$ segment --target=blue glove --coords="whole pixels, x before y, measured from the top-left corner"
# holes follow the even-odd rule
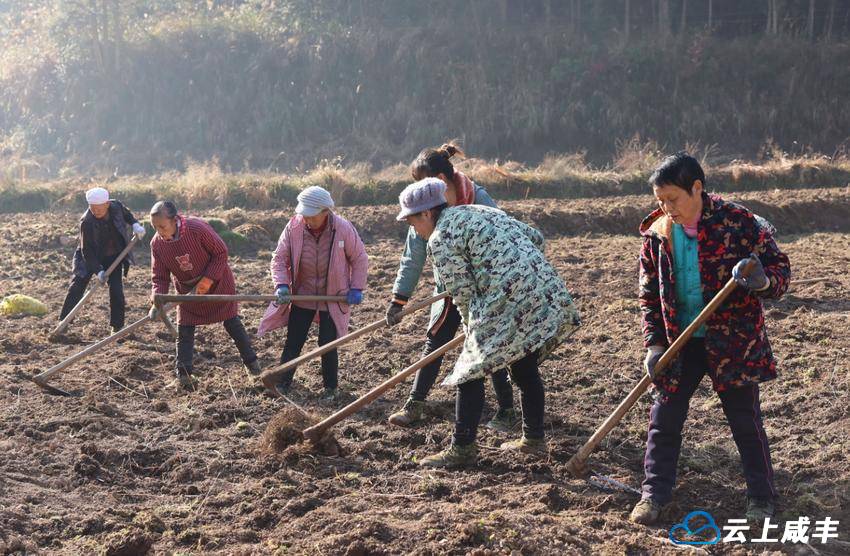
[[[732,272],[732,276],[738,285],[746,288],[752,291],[760,291],[765,289],[769,286],[770,282],[765,273],[764,268],[761,261],[754,255],[749,258],[743,259],[736,264]],[[742,276],[744,267],[751,259],[755,261],[755,266],[747,278]]]
[[[280,285],[275,289],[275,294],[277,297],[277,305],[286,305],[290,303],[290,291],[288,285]]]
[[[347,303],[350,305],[357,305],[361,303],[363,298],[362,290],[358,289],[350,289],[347,294]]]
[[[106,275],[106,270],[102,270],[97,274],[97,278],[101,284],[105,284],[107,281],[108,277]]]

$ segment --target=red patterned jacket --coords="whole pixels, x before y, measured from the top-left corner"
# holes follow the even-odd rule
[[[179,235],[176,239],[165,240],[157,232],[151,241],[152,293],[166,294],[169,289],[169,282],[172,281],[178,293],[183,294],[188,293],[201,277],[210,278],[214,283],[209,293],[214,294],[236,294],[235,280],[228,263],[228,251],[225,243],[208,223],[198,218],[178,216]],[[238,315],[238,304],[234,302],[216,303],[193,302],[178,305],[177,319],[178,325],[202,325],[222,322]]]
[[[752,213],[742,206],[722,200],[719,196],[703,194],[703,212],[698,224],[698,253],[704,300],[706,305],[729,279],[734,265],[754,252],[760,259],[771,284],[764,292],[752,293],[738,287],[707,321],[705,341],[710,374],[715,391],[766,381],[776,377],[776,365],[766,333],[761,298],[779,298],[786,292],[790,279],[790,266],[788,257],[780,251],[769,231],[758,225]],[[640,255],[639,297],[645,346],[658,345],[669,346],[681,332],[677,324],[672,251],[672,221],[657,208],[639,225],[643,243]],[[681,372],[681,365],[673,365],[654,383],[658,387],[669,392],[677,391]]]

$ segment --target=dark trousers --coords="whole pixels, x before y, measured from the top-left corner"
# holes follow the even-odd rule
[[[461,317],[456,307],[452,305],[443,323],[436,332],[427,334],[425,346],[422,354],[423,358],[443,346],[454,338],[461,323]],[[419,370],[415,376],[410,396],[414,401],[425,401],[438,376],[443,357],[439,357]],[[491,375],[492,386],[500,409],[509,409],[513,407],[513,392],[512,387],[508,380],[508,373],[503,369]]]
[[[539,353],[535,352],[513,363],[510,367],[510,377],[520,390],[523,425],[523,435],[528,438],[540,439],[544,438],[544,413],[545,397],[543,384],[539,373],[538,362]],[[456,417],[453,443],[460,445],[468,445],[475,441],[484,403],[484,379],[480,378],[458,385],[456,397]]]
[[[642,485],[643,498],[650,498],[662,505],[670,502],[676,479],[677,465],[681,447],[683,426],[687,416],[690,400],[701,380],[709,370],[703,337],[689,340],[681,353],[682,377],[677,393],[658,393],[650,411],[650,420],[644,464],[645,479]],[[760,408],[759,389],[757,383],[738,388],[728,389],[718,394],[741,458],[748,496],[771,500],[776,496],[768,441],[764,430]]]
[[[121,264],[110,275],[108,279],[110,306],[110,326],[117,329],[123,328],[125,323],[125,299],[123,287],[123,278]],[[82,298],[90,281],[94,275],[91,274],[85,277],[73,276],[60,313],[59,321],[63,320]],[[117,256],[112,256],[100,261],[104,269],[113,263]]]
[[[178,325],[178,338],[176,343],[177,359],[176,365],[178,371],[191,372],[193,364],[195,331],[196,325]],[[256,361],[257,356],[252,346],[250,338],[239,316],[224,320],[223,324],[227,332],[233,340],[239,352],[243,363],[248,364]]]
[[[286,363],[298,357],[307,339],[310,327],[315,317],[316,310],[307,309],[292,305],[290,311],[287,334],[281,358],[281,363]],[[321,355],[321,363],[323,383],[324,388],[335,390],[338,386],[338,353],[335,349]],[[336,327],[328,311],[319,311],[319,328],[318,345],[322,346],[338,338]],[[281,378],[281,382],[287,385],[291,383],[296,369],[292,369]]]

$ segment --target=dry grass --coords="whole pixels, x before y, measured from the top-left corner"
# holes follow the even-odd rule
[[[411,181],[407,165],[401,163],[375,170],[362,162],[346,165],[339,159],[325,160],[311,170],[298,173],[247,172],[231,173],[223,171],[218,161],[213,159],[205,162],[189,162],[185,172],[169,172],[154,176],[68,178],[43,181],[30,179],[31,174],[9,165],[0,179],[0,212],[24,212],[54,208],[84,208],[83,191],[95,185],[105,185],[113,195],[138,209],[149,206],[158,199],[169,198],[188,208],[273,208],[294,204],[298,192],[308,186],[319,185],[329,190],[339,205],[391,204],[396,202],[398,192]],[[471,158],[458,162],[457,167],[498,198],[571,198],[644,193],[650,172],[664,157],[657,145],[634,138],[621,144],[617,156],[608,167],[595,167],[586,160],[584,153],[549,154],[538,166],[528,166],[519,162]],[[771,189],[844,186],[850,183],[850,158],[844,154],[829,156],[812,153],[793,155],[776,150],[766,151],[762,161],[716,161],[713,146],[690,145],[690,149],[705,165],[710,189],[743,191]]]

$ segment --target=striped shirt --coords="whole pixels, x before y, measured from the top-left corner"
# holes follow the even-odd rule
[[[178,293],[183,294],[189,293],[194,285],[204,276],[214,281],[209,294],[236,294],[235,280],[228,263],[228,253],[226,245],[209,224],[198,218],[177,216],[178,233],[175,239],[165,240],[158,233],[151,239],[152,292],[156,294],[166,294],[169,289],[169,283],[173,282]],[[182,304],[178,308],[177,324],[192,325],[200,325],[221,322],[238,315],[238,304],[234,302],[228,303],[193,303]]]

